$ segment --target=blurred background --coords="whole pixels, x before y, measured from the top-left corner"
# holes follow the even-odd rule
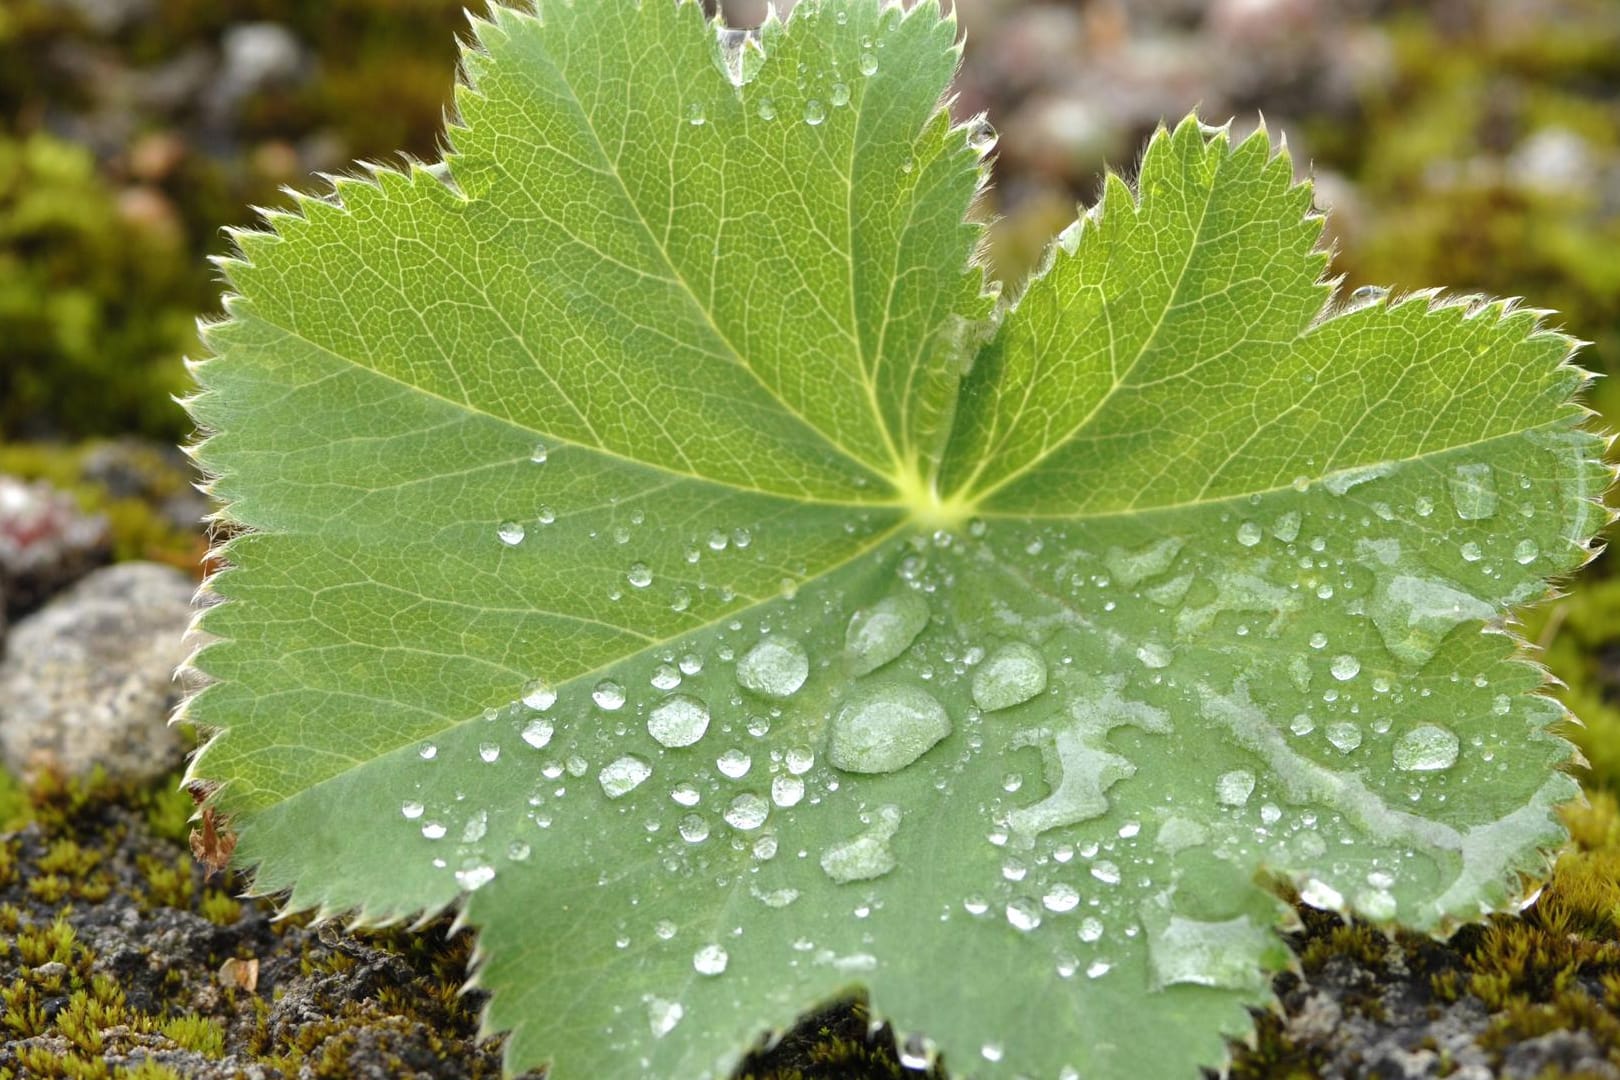
[[[253,206],[286,206],[281,185],[310,186],[312,171],[344,169],[352,159],[437,154],[464,0],[0,0],[0,467],[12,507],[0,525],[0,574],[9,558],[13,617],[96,559],[144,557],[194,568],[204,547],[195,522],[203,507],[170,449],[189,426],[170,396],[186,392],[181,356],[196,352],[194,318],[218,311],[218,281],[205,256],[225,250],[221,227],[254,223]],[[999,131],[987,258],[995,277],[1016,284],[1053,234],[1093,197],[1106,162],[1128,173],[1152,127],[1196,107],[1209,120],[1285,133],[1302,174],[1313,175],[1347,283],[1523,295],[1591,344],[1583,363],[1602,374],[1620,371],[1620,4],[1613,0],[958,0],[968,46],[953,108],[963,117],[986,111]],[[1620,772],[1620,586],[1601,574],[1583,579],[1576,597],[1529,619],[1584,717],[1606,736],[1582,739],[1610,778]],[[1599,381],[1590,403],[1620,426],[1620,383]],[[732,25],[757,24],[763,0],[726,0]],[[15,482],[49,479],[53,492]]]

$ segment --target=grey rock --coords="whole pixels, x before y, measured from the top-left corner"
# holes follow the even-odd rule
[[[183,638],[191,616],[192,581],[174,568],[148,563],[123,563],[97,571],[13,628],[4,660],[0,662],[0,755],[9,769],[26,777],[48,769],[66,776],[85,776],[98,764],[112,777],[140,781],[158,777],[180,761],[182,742],[166,721],[180,691],[172,676],[189,647]]]

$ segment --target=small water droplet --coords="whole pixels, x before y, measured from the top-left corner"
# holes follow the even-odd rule
[[[706,840],[710,834],[710,829],[708,823],[701,815],[695,813],[684,816],[678,824],[678,832],[686,842],[695,844]]]
[[[1448,769],[1456,762],[1459,752],[1459,739],[1454,733],[1437,725],[1423,724],[1408,731],[1397,740],[1392,748],[1392,759],[1396,768],[1405,771],[1438,771]]]
[[[635,562],[629,567],[626,576],[629,583],[635,588],[644,588],[652,584],[653,575],[649,567],[645,563]]]
[[[749,831],[759,828],[765,823],[770,811],[770,803],[759,794],[747,792],[735,796],[723,815],[724,820],[734,828],[743,831]]]
[[[549,710],[557,700],[557,692],[553,686],[544,679],[537,678],[531,680],[525,684],[522,690],[522,701],[529,708],[543,712]]]
[[[851,94],[849,86],[841,82],[836,82],[831,87],[829,93],[829,100],[834,107],[843,107],[849,104]]]
[[[1078,890],[1066,883],[1058,882],[1049,887],[1042,898],[1043,905],[1050,911],[1057,913],[1064,913],[1072,910],[1077,907],[1081,899]]]
[[[480,865],[457,871],[455,877],[459,885],[466,891],[475,891],[492,881],[497,874],[493,867],[485,865]]]
[[[1148,642],[1138,647],[1136,653],[1137,659],[1145,666],[1151,669],[1161,669],[1168,666],[1173,658],[1172,650],[1165,645],[1155,642]]]
[[[709,707],[702,701],[687,694],[673,694],[653,706],[647,716],[647,731],[656,741],[669,749],[693,745],[701,739],[707,730],[710,720]]]
[[[548,460],[549,452],[548,447],[542,442],[536,442],[533,447],[530,456],[530,461],[536,464],[543,464]]]
[[[704,124],[706,119],[704,107],[700,102],[693,102],[688,105],[686,113],[689,124],[696,126],[700,126]]]
[[[425,743],[419,749],[418,753],[420,758],[424,760],[432,760],[437,757],[438,750],[437,745],[430,743]]]
[[[437,822],[429,822],[422,825],[421,832],[424,837],[431,840],[437,840],[443,838],[447,832],[447,828],[444,824]]]
[[[1090,869],[1091,875],[1098,880],[1109,885],[1117,885],[1121,879],[1121,873],[1117,865],[1110,861],[1104,860],[1099,860],[1092,865]]]
[[[1348,754],[1358,748],[1361,744],[1363,737],[1360,727],[1356,723],[1345,721],[1338,721],[1327,725],[1325,732],[1326,737],[1331,744],[1342,753]]]
[[[787,808],[798,804],[804,796],[805,786],[802,778],[792,775],[779,775],[773,779],[771,789],[773,802],[780,807]]]
[[[1047,664],[1040,651],[1025,642],[1009,642],[998,647],[976,670],[971,685],[971,692],[975,702],[985,711],[995,711],[1012,707],[1030,700],[1046,688],[1048,676]]]
[[[1535,541],[1527,538],[1523,540],[1516,546],[1514,554],[1516,561],[1522,565],[1527,565],[1534,561],[1540,554],[1540,549]]]
[[[1096,917],[1086,917],[1081,923],[1077,933],[1080,940],[1087,943],[1094,943],[1100,940],[1104,933],[1103,924]]]
[[[631,792],[651,776],[652,768],[646,761],[633,755],[623,755],[601,769],[598,778],[603,792],[609,799],[618,799]]]
[[[1017,897],[1006,904],[1004,911],[1008,923],[1016,929],[1026,932],[1038,928],[1041,922],[1040,908],[1033,900],[1026,897]]]
[[[1330,672],[1335,679],[1342,682],[1352,679],[1360,672],[1361,666],[1359,660],[1352,655],[1342,654],[1334,658],[1330,666]]]
[[[736,672],[737,681],[744,689],[768,697],[779,699],[789,698],[803,686],[809,674],[809,658],[805,647],[796,639],[779,635],[771,635],[761,640],[738,661]]]
[[[647,1012],[650,1029],[655,1038],[661,1038],[672,1032],[684,1016],[684,1009],[682,1004],[651,995],[647,1000]]]
[[[498,760],[501,752],[499,745],[491,742],[485,742],[480,744],[478,751],[481,760],[487,763],[493,763]]]
[[[729,960],[727,949],[716,943],[709,943],[699,948],[693,955],[693,969],[700,974],[707,976],[718,976],[726,970]]]
[[[609,679],[605,679],[597,683],[592,692],[592,697],[597,706],[605,711],[617,711],[625,704],[626,698],[624,687],[616,681]]]
[[[825,120],[826,112],[822,103],[816,99],[810,99],[805,102],[804,111],[804,117],[805,123],[811,126],[818,126]]]
[[[553,726],[551,722],[545,719],[537,717],[529,721],[522,730],[521,737],[525,743],[536,749],[544,748],[550,741],[553,735]]]
[[[882,805],[872,816],[868,829],[854,838],[829,847],[821,856],[819,862],[824,872],[837,884],[880,877],[890,872],[896,866],[889,842],[898,831],[902,818],[900,807],[893,805]]]
[[[773,121],[777,115],[774,103],[769,97],[761,98],[757,105],[756,111],[759,118],[766,122]]]
[[[1260,543],[1263,537],[1262,529],[1258,523],[1251,521],[1244,521],[1237,530],[1237,540],[1242,546],[1253,547]]]
[[[791,748],[786,752],[784,760],[788,770],[792,775],[801,776],[814,766],[815,758],[814,752],[807,747],[801,746],[796,746]]]
[[[1217,781],[1216,793],[1218,801],[1225,806],[1240,807],[1246,805],[1255,787],[1256,781],[1254,774],[1246,770],[1232,770],[1221,775]]]
[[[737,780],[749,772],[752,762],[750,755],[737,748],[730,748],[723,752],[716,760],[716,768],[726,776]]]
[[[414,820],[421,817],[425,810],[424,806],[421,802],[413,801],[408,801],[402,804],[401,810],[402,816],[408,820]]]
[[[523,542],[527,531],[522,524],[515,521],[508,520],[500,523],[497,529],[497,535],[501,542],[509,546],[515,546]]]

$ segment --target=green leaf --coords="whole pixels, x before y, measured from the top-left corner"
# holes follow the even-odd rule
[[[1576,405],[1570,340],[1505,302],[1332,294],[1307,189],[1260,133],[1238,145],[1191,120],[1153,137],[1134,189],[1116,177],[1013,304],[984,292],[965,215],[982,181],[983,129],[951,126],[940,103],[957,64],[956,27],[934,7],[809,0],[752,41],[712,29],[692,2],[597,0],[478,22],[447,165],[373,170],[237,239],[228,322],[212,327],[192,412],[209,436],[197,451],[233,526],[188,718],[218,732],[194,765],[239,835],[238,858],[293,906],[383,923],[463,903],[513,1067],[552,1063],[555,1076],[722,1076],[758,1034],[859,986],[922,1057],[939,1047],[959,1074],[1184,1077],[1220,1060],[1286,959],[1270,879],[1292,881],[1309,903],[1436,931],[1510,902],[1563,833],[1553,810],[1576,793],[1542,675],[1504,628],[1505,613],[1587,559],[1609,473]]]

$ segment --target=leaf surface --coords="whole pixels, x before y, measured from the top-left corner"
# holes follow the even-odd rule
[[[930,4],[807,3],[751,41],[709,27],[695,4],[601,0],[479,22],[446,166],[376,171],[238,238],[227,322],[212,328],[192,412],[211,435],[197,452],[240,535],[229,543],[188,717],[219,732],[194,764],[239,833],[237,858],[294,905],[380,923],[464,902],[512,1066],[552,1063],[555,1076],[723,1076],[758,1033],[859,987],[924,1056],[937,1046],[964,1076],[1178,1076],[1219,1061],[1287,959],[1266,877],[1287,878],[1312,903],[1435,930],[1509,902],[1562,834],[1553,810],[1576,793],[1541,673],[1500,629],[1504,613],[1582,563],[1604,515],[1601,440],[1580,430],[1570,340],[1507,304],[1331,295],[1307,189],[1261,134],[1237,144],[1191,120],[1153,138],[1134,188],[1116,177],[1015,301],[995,305],[972,262],[983,139],[940,108],[957,60],[956,27]]]

